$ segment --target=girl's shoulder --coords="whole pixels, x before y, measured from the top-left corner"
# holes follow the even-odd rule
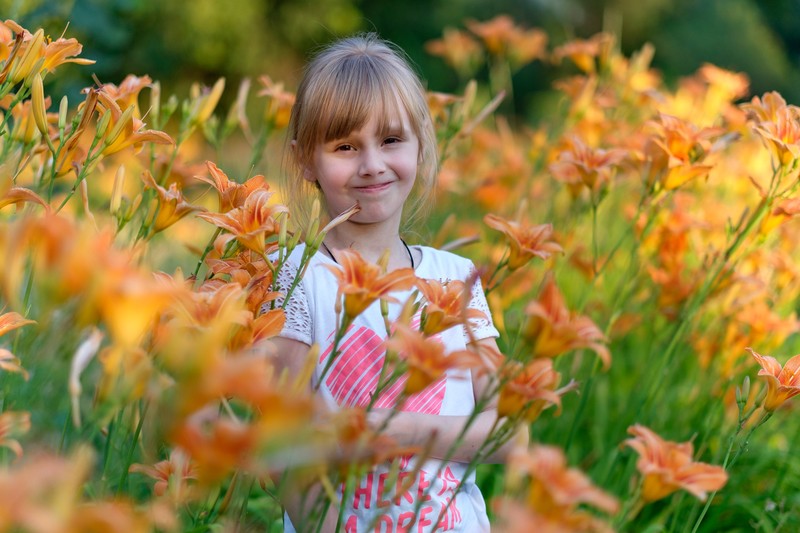
[[[451,252],[423,245],[415,245],[422,252],[422,259],[417,272],[417,276],[428,278],[453,279],[466,279],[475,269],[473,262],[467,258]]]

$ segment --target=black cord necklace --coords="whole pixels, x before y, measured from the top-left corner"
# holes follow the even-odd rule
[[[406,250],[408,254],[410,261],[412,269],[415,269],[415,263],[412,252],[406,242],[402,238],[400,239]],[[331,250],[327,246],[323,240],[321,243],[322,246],[331,258],[337,265],[339,264],[335,256]]]

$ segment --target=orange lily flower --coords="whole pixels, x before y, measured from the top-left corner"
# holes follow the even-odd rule
[[[211,179],[204,176],[194,176],[199,180],[208,183],[214,187],[218,194],[219,200],[219,213],[225,213],[233,209],[243,206],[247,198],[253,191],[260,190],[269,190],[269,186],[263,175],[258,175],[251,178],[243,184],[230,180],[226,174],[211,161],[206,161],[206,165],[211,176]]]
[[[74,63],[84,65],[94,64],[94,60],[74,57],[82,52],[82,45],[74,38],[67,39],[61,38],[51,42],[40,28],[33,35],[13,20],[5,20],[5,26],[17,34],[23,35],[22,42],[11,67],[8,73],[5,68],[3,73],[0,77],[0,81],[4,80],[6,76],[10,71],[13,83],[21,81],[30,75],[38,60],[43,59],[39,72],[51,72],[64,63]]]
[[[464,77],[468,76],[475,71],[480,64],[482,57],[482,51],[478,42],[466,32],[451,28],[445,28],[441,39],[432,40],[425,43],[425,50],[432,55],[440,57]]]
[[[339,266],[325,265],[334,275],[338,282],[338,290],[337,301],[344,297],[344,310],[345,320],[351,320],[360,314],[375,301],[379,299],[390,302],[398,301],[389,296],[389,292],[408,290],[414,286],[417,279],[412,268],[401,268],[387,274],[382,274],[382,269],[377,265],[365,261],[357,251],[350,249],[346,249],[338,252]]]
[[[497,497],[492,500],[492,507],[498,523],[493,524],[492,531],[496,533],[529,533],[533,530],[537,533],[615,533],[614,529],[599,518],[588,512],[578,509],[559,515],[538,513],[529,507],[508,497]]]
[[[650,175],[647,179],[651,181],[657,176],[665,189],[670,190],[676,189],[692,179],[706,175],[713,166],[702,163],[713,150],[711,139],[719,136],[725,131],[721,128],[699,128],[690,122],[662,113],[657,120],[647,122],[655,132],[655,136],[649,140],[644,150],[651,166]]]
[[[27,412],[6,411],[0,414],[0,446],[8,448],[15,453],[18,458],[21,457],[23,452],[22,447],[16,439],[17,436],[27,433],[31,427],[30,414]]]
[[[194,466],[184,453],[177,449],[173,449],[170,453],[169,459],[163,460],[151,465],[135,463],[129,467],[129,472],[134,473],[141,473],[155,480],[153,491],[156,496],[161,496],[165,494],[170,487],[171,482],[175,494],[180,501],[180,494],[186,495],[185,487],[188,480],[196,480],[197,478]]]
[[[544,57],[547,38],[546,34],[538,29],[525,30],[515,24],[512,18],[507,15],[500,15],[483,23],[472,20],[466,21],[466,26],[483,41],[490,54],[497,56],[507,56],[512,68],[516,69],[538,58]]]
[[[13,353],[6,349],[0,347],[0,369],[10,372],[20,373],[26,381],[29,377],[28,372],[21,366],[20,361]]]
[[[25,318],[18,313],[14,312],[8,312],[0,315],[0,337],[13,330],[26,325],[36,323],[36,321]]]
[[[130,147],[134,147],[134,152],[138,153],[146,142],[156,144],[175,144],[174,140],[167,134],[161,131],[144,129],[144,123],[134,115],[139,106],[132,104],[124,112],[115,100],[113,96],[107,92],[105,86],[98,91],[99,111],[101,116],[108,112],[112,115],[106,131],[105,145],[101,152],[107,156]],[[126,111],[132,108],[134,111]]]
[[[141,118],[141,112],[138,103],[138,96],[142,89],[152,86],[152,79],[147,75],[140,77],[130,74],[125,77],[119,86],[111,83],[106,83],[101,87],[102,92],[115,102],[120,109],[126,109],[131,106],[135,107],[134,118]]]
[[[678,443],[664,440],[650,429],[637,424],[628,428],[628,432],[635,438],[625,440],[624,444],[634,449],[639,455],[636,466],[644,478],[642,490],[642,498],[646,503],[659,500],[680,489],[685,490],[704,502],[709,491],[717,491],[725,485],[729,477],[722,467],[693,461],[693,446],[691,442]]]
[[[190,213],[204,210],[204,208],[190,204],[184,198],[176,183],[170,184],[169,189],[165,189],[156,183],[153,177],[147,169],[142,174],[142,179],[145,183],[145,187],[156,191],[157,195],[157,209],[154,220],[151,227],[151,234],[157,233],[169,227]]]
[[[783,166],[787,166],[800,157],[800,108],[793,106],[785,106],[774,111],[776,115],[773,121],[762,121],[754,126],[753,130],[760,135],[776,160]]]
[[[259,78],[264,87],[257,95],[268,97],[264,115],[265,122],[270,128],[279,129],[283,129],[288,125],[295,100],[295,94],[285,91],[283,83],[276,83],[268,76],[264,75]]]
[[[23,144],[31,144],[38,140],[41,136],[41,132],[37,126],[34,114],[34,108],[32,100],[25,100],[11,109],[11,113],[14,120],[11,132],[11,138]]]
[[[499,417],[511,417],[519,414],[529,423],[535,421],[543,410],[550,405],[556,405],[560,412],[561,406],[561,395],[566,391],[555,391],[560,379],[560,375],[553,367],[552,359],[535,359],[524,367],[516,361],[509,361],[502,371],[503,375],[509,376],[508,380],[500,386],[497,410]]]
[[[551,164],[549,168],[556,178],[560,178],[564,175],[565,181],[569,182],[569,177],[576,171],[582,182],[590,191],[596,191],[610,181],[612,172],[627,157],[627,151],[620,149],[609,149],[591,148],[578,137],[574,137],[568,150],[561,152],[558,161]]]
[[[611,514],[616,513],[620,507],[617,499],[596,487],[584,473],[577,469],[568,467],[564,453],[560,448],[544,445],[533,445],[527,450],[513,449],[508,459],[510,470],[514,476],[524,475],[531,477],[527,501],[529,507],[539,513],[547,515],[563,515],[574,510],[580,505],[587,504]]]
[[[564,57],[569,57],[577,67],[587,74],[593,73],[597,70],[595,60],[599,59],[603,60],[608,53],[614,41],[614,37],[606,33],[599,33],[586,40],[576,39],[568,42],[556,48],[552,55],[553,59],[560,62]]]
[[[258,433],[256,426],[224,418],[219,418],[210,423],[201,424],[194,422],[190,419],[183,422],[173,434],[171,440],[186,452],[195,469],[195,474],[200,483],[213,485],[225,479],[233,470],[250,467],[257,451]]]
[[[759,354],[752,349],[746,348],[761,366],[758,375],[765,377],[768,389],[763,407],[768,413],[777,409],[786,401],[800,393],[800,355],[796,355],[789,359],[782,368],[775,358]]]
[[[534,344],[533,357],[552,358],[569,351],[581,348],[589,348],[595,351],[602,360],[606,369],[610,364],[610,352],[604,344],[605,336],[593,321],[587,317],[570,312],[565,303],[563,296],[550,275],[546,281],[538,301],[531,301],[526,308],[528,319],[524,335]]]
[[[439,333],[457,325],[462,324],[471,319],[487,319],[486,315],[477,309],[467,308],[471,293],[470,288],[463,282],[459,280],[454,280],[444,283],[431,279],[417,279],[417,286],[424,297],[426,302],[422,308],[420,325],[422,331],[427,337]]]
[[[0,196],[0,209],[12,205],[18,206],[25,202],[38,204],[44,207],[46,211],[50,212],[50,206],[46,201],[34,192],[29,189],[21,187],[13,187]]]
[[[252,192],[246,199],[243,205],[224,213],[199,213],[197,216],[229,232],[229,234],[221,235],[216,244],[218,248],[222,248],[231,240],[235,239],[243,246],[263,256],[266,251],[266,239],[279,233],[281,224],[276,220],[277,215],[288,212],[287,208],[281,204],[267,205],[273,193],[265,189],[259,189]]]
[[[508,264],[509,270],[516,270],[524,265],[535,256],[545,260],[549,258],[553,253],[563,253],[562,247],[552,240],[553,229],[551,224],[533,225],[526,225],[520,222],[507,220],[492,214],[486,214],[483,220],[489,227],[503,232],[510,246]]]
[[[430,338],[402,323],[394,323],[394,334],[384,343],[388,350],[396,352],[408,365],[408,377],[404,389],[406,396],[418,393],[443,376],[448,369],[459,368],[463,369],[481,366],[482,361],[475,353],[468,350],[446,353],[443,344],[435,338]]]
[[[744,103],[741,106],[750,116],[755,122],[775,122],[781,109],[787,107],[787,103],[783,97],[776,91],[764,93],[763,97],[754,96],[749,103]]]

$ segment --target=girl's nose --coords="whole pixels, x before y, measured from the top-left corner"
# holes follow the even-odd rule
[[[386,166],[382,156],[378,149],[367,148],[362,150],[362,154],[359,171],[360,175],[368,177],[373,177],[380,176],[386,170]]]

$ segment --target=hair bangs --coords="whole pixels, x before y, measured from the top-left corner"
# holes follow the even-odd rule
[[[317,142],[327,142],[345,137],[354,131],[360,130],[374,116],[378,121],[377,127],[380,135],[387,135],[397,128],[400,121],[401,111],[400,97],[396,94],[397,88],[387,80],[391,78],[370,55],[362,55],[348,58],[346,66],[340,70],[327,87],[326,93],[319,100],[322,104],[317,115],[319,128],[315,135]]]

